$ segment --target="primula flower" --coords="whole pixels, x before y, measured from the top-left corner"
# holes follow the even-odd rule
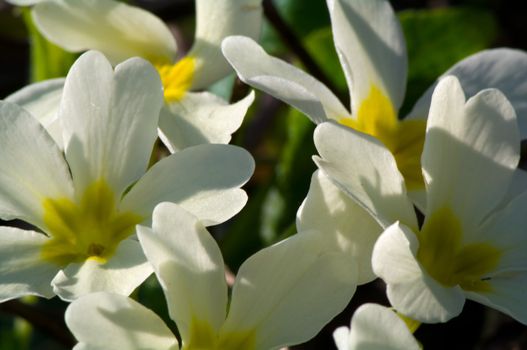
[[[527,271],[525,223],[526,192],[512,196],[507,193],[519,160],[520,138],[514,108],[500,91],[492,89],[484,90],[466,101],[461,85],[455,77],[446,77],[438,85],[432,98],[423,153],[421,160],[427,200],[424,224],[419,228],[410,200],[406,198],[403,178],[396,168],[394,158],[382,144],[370,137],[331,123],[320,124],[315,131],[315,142],[322,158],[316,160],[320,168],[334,180],[335,184],[355,199],[386,229],[376,242],[373,250],[372,263],[374,272],[386,282],[388,299],[397,310],[414,319],[424,322],[444,322],[459,314],[467,298],[502,311],[523,323],[527,323],[526,305]]]
[[[146,171],[156,137],[157,121],[163,98],[159,76],[149,63],[139,58],[129,59],[114,69],[101,53],[88,52],[78,59],[67,76],[58,114],[64,148],[64,154],[39,122],[25,110],[10,102],[0,102],[0,161],[3,166],[0,176],[0,217],[5,220],[20,219],[36,227],[42,232],[0,226],[0,301],[30,294],[50,297],[55,293],[67,301],[92,291],[106,290],[127,295],[153,272],[134,236],[136,224],[150,222],[151,213],[156,204],[162,201],[173,201],[191,211],[206,224],[217,224],[229,219],[243,207],[248,197],[240,188],[253,172],[253,160],[247,152],[237,147],[225,145],[204,145],[192,147],[162,160]]]
[[[217,243],[196,218],[175,204],[163,203],[154,209],[152,229],[142,226],[138,226],[138,237],[164,291],[167,301],[170,316],[176,323],[183,344],[179,345],[177,339],[160,318],[138,303],[126,297],[107,293],[97,293],[80,298],[71,304],[66,312],[66,323],[79,342],[78,348],[147,349],[188,349],[269,350],[303,342],[314,336],[327,322],[346,306],[355,288],[353,269],[342,262],[343,256],[329,251],[320,235],[307,232],[292,237],[254,254],[239,269],[229,302],[223,259]]]
[[[253,93],[231,106],[222,99],[208,92],[195,93],[189,92],[205,88],[227,75],[231,69],[221,53],[220,46],[221,40],[229,35],[241,34],[254,38],[258,37],[261,25],[261,0],[196,0],[197,23],[194,45],[185,57],[176,60],[176,42],[168,27],[156,16],[142,9],[112,0],[50,0],[46,1],[23,1],[24,6],[36,3],[31,12],[36,26],[47,39],[68,51],[79,52],[89,49],[100,50],[114,65],[135,55],[149,60],[156,68],[161,77],[164,89],[165,104],[159,120],[160,135],[163,141],[172,152],[194,145],[205,143],[228,143],[233,132],[239,128],[247,109],[254,99]],[[21,2],[11,1],[16,4]]]
[[[405,321],[398,316],[392,309],[376,304],[363,304],[354,313],[351,322],[350,328],[342,327],[336,329],[333,335],[338,350],[417,350],[421,349],[418,342],[413,336]]]
[[[419,159],[422,149],[432,87],[417,103],[407,119],[398,120],[398,112],[405,96],[407,69],[407,55],[405,41],[398,21],[388,1],[384,0],[327,0],[335,45],[347,80],[351,101],[351,110],[347,109],[325,85],[292,65],[266,54],[262,48],[251,39],[242,37],[229,37],[222,43],[222,51],[243,81],[280,99],[303,112],[316,124],[332,119],[352,129],[377,137],[392,153],[417,206],[424,207],[424,185],[420,169]],[[524,99],[527,94],[527,54],[520,51],[508,49],[498,49],[480,52],[460,62],[444,73],[457,76],[466,92],[470,96],[487,87],[499,88],[508,96],[518,113],[523,138],[527,137],[527,104]]]

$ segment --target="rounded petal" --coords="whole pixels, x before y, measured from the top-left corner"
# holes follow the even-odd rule
[[[157,133],[158,116],[163,102],[162,88],[158,73],[150,64],[140,58],[133,58],[117,66],[114,73],[110,64],[102,54],[92,51],[81,56],[72,67],[66,80],[63,97],[59,112],[59,119],[63,126],[66,155],[78,193],[82,194],[85,187],[98,180],[106,180],[118,198],[125,189],[146,171]]]
[[[437,85],[442,78],[449,75],[457,76],[466,95],[470,97],[487,88],[496,88],[503,92],[507,97],[513,106],[517,114],[521,137],[523,139],[527,138],[527,97],[527,53],[520,50],[505,48],[499,48],[479,52],[457,63],[443,74],[425,93],[418,101],[412,110],[408,117],[411,118],[426,118],[428,114],[433,93]]]
[[[41,259],[40,254],[42,246],[48,239],[44,234],[32,231],[27,231],[9,227],[0,227],[0,302],[2,302],[27,295],[35,295],[50,298],[54,295],[51,285],[51,281],[59,270],[58,266],[49,263]]]
[[[138,236],[147,258],[152,265],[165,294],[170,315],[177,325],[184,345],[192,342],[194,337],[203,332],[203,323],[210,328],[215,337],[225,320],[228,299],[223,259],[219,248],[214,239],[200,223],[198,219],[174,203],[161,203],[154,209],[152,230],[142,226],[138,226]]]
[[[467,298],[481,303],[485,305],[498,310],[512,317],[522,324],[527,325],[527,304],[526,300],[527,290],[527,270],[512,272],[503,272],[492,276],[488,281],[491,286],[490,291],[477,293],[472,292],[467,294]]]
[[[441,285],[426,273],[416,259],[418,244],[417,238],[413,232],[405,226],[396,223],[386,229],[386,230],[378,239],[373,249],[372,263],[374,272],[387,283],[387,295],[390,302],[399,312],[413,319],[428,323],[445,322],[459,314],[463,308],[465,297],[459,286],[450,288]]]
[[[398,220],[413,228],[417,228],[417,221],[412,203],[407,196],[404,180],[397,168],[395,160],[390,151],[374,138],[358,132],[344,126],[328,122],[320,125],[315,129],[314,141],[321,158],[315,157],[314,159],[318,167],[327,174],[335,184],[367,210],[384,228]]]
[[[348,254],[350,259],[357,267],[358,272],[357,283],[362,284],[372,281],[376,278],[371,268],[371,256],[374,244],[380,234],[383,230],[367,211],[357,204],[354,200],[333,184],[329,178],[320,171],[316,171],[312,177],[308,195],[297,212],[297,228],[299,232],[311,230],[316,230],[323,234],[327,241],[335,245],[335,249],[344,251]]]
[[[79,342],[74,349],[92,350],[115,349],[128,350],[161,349],[175,350],[179,349],[176,337],[158,316],[150,310],[131,299],[120,295],[102,292],[98,292],[83,297],[70,304],[66,311],[65,320],[68,327]]]
[[[137,7],[130,6],[118,1],[108,0],[87,0],[79,1],[57,0],[41,2],[34,7],[32,13],[35,24],[39,30],[48,40],[69,51],[76,52],[93,49],[103,52],[114,65],[131,57],[139,56],[154,62],[170,62],[174,59],[176,51],[176,43],[169,29],[159,18],[148,12]]]
[[[353,295],[356,287],[356,267],[350,264],[346,254],[336,253],[330,245],[326,245],[324,236],[314,230],[297,234],[271,247],[263,249],[249,258],[240,268],[232,292],[231,306],[221,336],[227,339],[229,334],[254,332],[254,349],[274,349],[304,342],[316,335],[318,331],[346,306]]]
[[[346,109],[329,89],[319,81],[297,68],[277,58],[270,56],[253,40],[243,37],[228,37],[222,44],[223,53],[242,81],[255,88],[263,91],[289,104],[304,113],[315,123],[321,123],[329,118],[337,120],[344,117],[348,117],[350,113]]]
[[[63,148],[62,133],[62,129],[57,119],[57,114],[62,94],[65,78],[58,78],[31,84],[6,97],[5,101],[14,103],[22,107],[32,114],[46,129],[60,148]]]
[[[63,300],[67,301],[71,301],[88,294],[102,291],[114,293],[128,296],[142,283],[150,276],[153,271],[152,267],[147,261],[138,242],[131,239],[128,239],[121,242],[115,253],[107,263],[103,264],[94,259],[89,259],[82,263],[74,263],[69,265],[64,269],[59,272],[52,282],[54,292]]]
[[[43,224],[43,200],[49,198],[72,197],[72,185],[68,167],[60,150],[39,122],[27,112],[15,104],[0,101],[0,163],[2,167],[0,174],[0,217],[6,220],[18,218],[42,228]]]
[[[155,164],[132,188],[123,198],[122,209],[138,213],[148,218],[157,204],[166,201],[176,203],[199,218],[206,226],[221,223],[229,219],[241,210],[247,201],[247,195],[240,188],[249,179],[254,169],[254,161],[248,152],[241,148],[229,145],[218,145],[206,144],[187,148],[168,157]]]
[[[389,2],[385,0],[327,0],[329,10],[331,17],[333,35],[336,48],[347,78],[352,104],[352,112],[356,113],[363,100],[368,97],[373,86],[382,91],[390,100],[396,110],[401,106],[405,95],[407,72],[407,63],[406,46],[400,25]]]
[[[243,35],[258,40],[262,23],[262,13],[261,0],[196,0],[196,25],[195,42],[187,56],[195,58],[196,69],[192,84],[192,89],[198,89],[206,87],[230,73],[231,69],[221,52],[221,43],[224,38],[233,35]]]
[[[375,304],[368,303],[360,306],[353,315],[351,322],[351,330],[349,333],[347,347],[342,347],[342,349],[351,350],[365,350],[372,349],[395,350],[417,350],[421,349],[419,344],[410,331],[403,320],[390,308]]]
[[[213,94],[206,92],[201,93],[187,93],[183,99],[178,102],[165,105],[161,112],[159,122],[160,136],[166,146],[173,153],[184,148],[205,143],[219,143],[226,144],[230,142],[232,134],[239,128],[248,109],[254,100],[254,92],[252,92],[243,99],[233,104],[229,104],[224,100]]]
[[[514,110],[502,93],[495,89],[484,90],[466,102],[461,86],[455,77],[447,77],[440,82],[434,93],[431,106],[422,160],[423,172],[427,189],[427,212],[432,213],[439,209],[446,207],[451,208],[461,221],[465,232],[476,232],[476,228],[481,222],[499,203],[506,193],[519,159],[520,142]]]

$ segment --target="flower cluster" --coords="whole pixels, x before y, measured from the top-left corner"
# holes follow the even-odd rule
[[[354,312],[350,326],[336,329],[333,336],[338,349],[421,349],[413,333],[421,323],[446,322],[461,314],[466,298],[492,307],[527,325],[527,215],[527,173],[519,167],[520,143],[527,135],[527,53],[505,48],[482,51],[454,65],[425,92],[405,118],[398,118],[406,90],[408,58],[400,25],[388,0],[327,0],[334,42],[348,84],[351,103],[348,109],[324,84],[294,66],[266,53],[257,43],[262,17],[261,0],[196,0],[196,31],[194,44],[185,56],[176,61],[176,42],[169,28],[157,17],[142,9],[112,0],[10,0],[13,4],[30,7],[35,26],[48,40],[71,52],[82,52],[65,77],[31,84],[0,102],[0,219],[25,221],[25,227],[0,226],[0,302],[29,295],[56,297],[71,303],[65,313],[66,324],[78,342],[74,349],[104,349],[269,350],[299,344],[312,338],[349,304],[358,286],[381,278],[391,307],[365,303]],[[251,255],[240,266],[231,284],[221,248],[206,227],[224,223],[242,210],[248,199],[243,187],[254,172],[255,162],[247,150],[229,143],[255,97],[253,92],[233,104],[203,89],[229,74],[232,67],[243,82],[277,97],[303,113],[317,125],[312,138],[319,155],[312,157],[318,169],[312,174],[310,188],[296,215],[296,233]],[[173,326],[137,301],[133,293],[152,273],[160,285]],[[169,155],[158,160],[153,154],[158,136]]]

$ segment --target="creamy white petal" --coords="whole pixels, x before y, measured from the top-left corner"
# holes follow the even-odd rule
[[[284,346],[301,343],[315,336],[322,327],[346,306],[355,291],[357,274],[355,266],[349,264],[346,254],[335,253],[330,245],[325,244],[324,236],[314,230],[297,234],[271,247],[262,250],[251,257],[240,267],[233,289],[230,310],[221,335],[225,337],[231,332],[255,331],[255,349],[277,349]]]
[[[297,68],[279,59],[269,55],[254,41],[248,38],[238,36],[226,38],[222,44],[223,53],[236,72],[241,80],[257,89],[262,90],[287,103],[304,113],[315,123],[321,123],[329,118],[338,120],[344,117],[349,117],[350,113],[346,109],[329,89],[319,81]]]
[[[20,107],[14,104],[0,101],[0,163],[2,167],[0,174],[0,217],[6,220],[17,218],[21,219],[39,227],[43,228],[43,207],[42,203],[45,198],[57,198],[61,197],[72,198],[72,185],[68,167],[60,150],[49,135],[38,121]]]
[[[417,237],[408,227],[395,223],[387,229],[378,239],[373,249],[372,263],[374,272],[387,283],[387,295],[390,302],[401,313],[416,320],[428,323],[445,322],[461,313],[465,300],[463,293],[459,286],[450,288],[442,286],[426,273],[416,259],[418,247]]]
[[[170,315],[177,325],[184,345],[191,340],[193,331],[199,334],[193,327],[203,323],[211,327],[216,335],[225,320],[228,298],[223,259],[219,247],[213,238],[198,219],[174,203],[161,203],[154,209],[152,229],[142,226],[138,226],[138,236],[147,258],[152,265],[165,294]]]
[[[81,263],[72,263],[58,273],[52,282],[54,292],[62,299],[66,301],[71,301],[87,294],[102,291],[114,293],[128,296],[142,283],[150,276],[153,271],[151,266],[146,259],[138,242],[131,239],[126,239],[120,243],[115,253],[106,264],[102,264],[94,259],[89,259]]]
[[[13,5],[20,6],[30,6],[38,3],[40,2],[47,1],[49,0],[6,0],[4,1]]]
[[[161,349],[174,350],[179,349],[176,337],[158,316],[150,310],[131,299],[120,295],[102,292],[98,292],[83,297],[70,304],[66,311],[65,320],[68,327],[79,342],[74,349],[93,350],[113,349],[128,350]]]
[[[5,101],[15,103],[25,109],[43,125],[53,138],[59,147],[63,148],[62,135],[62,130],[60,124],[57,119],[57,114],[62,94],[65,78],[58,78],[31,84],[6,97]]]
[[[35,24],[39,30],[47,39],[69,51],[78,52],[90,49],[98,50],[104,53],[114,65],[133,56],[139,56],[154,62],[170,62],[174,59],[176,51],[176,42],[169,29],[159,18],[141,8],[130,6],[121,2],[110,0],[85,0],[81,1],[61,0],[41,2],[34,7],[32,13]]]
[[[367,303],[360,306],[353,315],[351,322],[351,329],[349,333],[347,347],[341,349],[352,350],[371,350],[375,349],[390,350],[419,350],[421,347],[404,322],[392,309],[380,305]]]
[[[262,13],[261,0],[196,0],[196,31],[194,44],[187,56],[195,58],[196,68],[195,75],[192,84],[192,89],[198,89],[206,87],[230,73],[231,68],[223,56],[221,50],[221,43],[224,38],[233,35],[243,35],[258,40],[262,23]]]
[[[376,278],[371,268],[371,256],[374,244],[378,237],[382,233],[382,229],[369,213],[335,185],[331,181],[323,172],[317,170],[312,177],[308,194],[298,211],[296,225],[299,232],[310,230],[320,231],[328,242],[334,244],[336,249],[346,252],[357,267],[358,272],[357,283],[361,284],[369,282]]]
[[[467,298],[474,300],[492,308],[496,309],[510,316],[525,325],[527,324],[527,302],[526,298],[527,292],[527,271],[517,271],[503,272],[495,275],[488,281],[491,286],[491,291],[484,293],[467,293]]]
[[[50,282],[59,270],[59,267],[45,261],[41,258],[40,253],[42,247],[48,239],[44,234],[32,231],[27,231],[10,227],[0,227],[0,303],[5,301],[27,295],[36,295],[49,298],[54,295]]]
[[[82,194],[83,189],[98,180],[105,180],[119,198],[123,191],[146,171],[154,143],[157,136],[157,127],[159,112],[163,103],[162,88],[158,73],[148,62],[138,58],[133,58],[117,66],[114,73],[110,64],[101,53],[90,51],[81,56],[72,67],[66,79],[63,97],[59,112],[59,119],[63,125],[66,154],[78,194]]]
[[[400,25],[389,2],[385,0],[327,0],[331,18],[333,35],[337,51],[346,75],[350,91],[352,106],[352,112],[356,113],[361,103],[370,93],[373,84],[388,96],[396,110],[401,106],[405,94],[407,73],[407,63],[406,46]]]
[[[174,103],[166,104],[161,111],[159,123],[160,135],[163,142],[172,153],[190,146],[206,143],[219,143],[226,144],[230,142],[232,134],[239,128],[248,109],[254,100],[254,92],[252,92],[243,99],[233,104],[229,104],[221,98],[213,94],[206,92],[201,93],[187,93],[181,101]]]
[[[432,213],[441,208],[450,207],[461,221],[465,232],[474,232],[484,217],[497,206],[506,193],[519,159],[520,142],[514,110],[502,93],[492,89],[484,90],[466,102],[461,86],[455,77],[447,77],[440,82],[433,96],[427,128],[427,132],[422,159],[423,172],[427,189],[427,212]]]
[[[349,348],[348,344],[349,342],[349,328],[348,328],[344,326],[337,328],[333,333],[333,338],[337,347],[338,350],[348,350]]]
[[[249,179],[254,169],[254,161],[248,152],[239,147],[228,145],[218,145],[206,144],[187,148],[161,160],[152,167],[132,188],[123,199],[122,206],[123,210],[130,210],[146,217],[150,216],[152,211],[157,204],[164,201],[176,203],[196,216],[206,225],[218,224],[227,220],[241,210],[247,201],[247,196],[244,191],[239,188]]]
[[[315,157],[314,159],[318,167],[324,171],[336,185],[357,201],[357,203],[369,211],[382,226],[386,227],[398,220],[413,228],[417,228],[417,221],[412,203],[407,196],[404,180],[398,169],[394,158],[388,149],[379,141],[374,138],[346,127],[330,122],[319,125],[316,129],[314,135],[314,141],[321,158]]]
[[[513,106],[517,115],[522,139],[527,138],[527,99],[524,97],[527,96],[527,53],[520,50],[505,48],[499,48],[479,52],[457,63],[443,74],[426,92],[418,101],[412,110],[408,117],[411,118],[426,118],[428,114],[433,92],[439,81],[444,77],[450,75],[456,76],[459,80],[466,95],[470,97],[476,94],[480,91],[486,88],[496,88],[503,92],[507,97]]]

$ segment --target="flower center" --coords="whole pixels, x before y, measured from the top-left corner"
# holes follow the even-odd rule
[[[166,102],[173,102],[181,100],[186,93],[190,89],[194,77],[195,67],[195,58],[186,56],[175,64],[154,64],[160,76],[164,90],[164,95]]]
[[[97,181],[87,187],[78,204],[67,198],[47,198],[43,200],[44,214],[43,218],[47,233],[50,238],[43,247],[41,252],[43,259],[61,266],[76,262],[80,262],[90,259],[95,259],[104,264],[114,253],[119,243],[134,232],[135,225],[143,221],[141,216],[131,212],[119,212],[116,207],[114,193],[105,181]]]
[[[476,243],[464,244],[461,224],[450,208],[446,207],[437,211],[427,218],[422,229],[417,236],[420,244],[417,255],[417,259],[431,276],[443,285],[450,287],[458,285],[465,290],[470,291],[482,292],[489,291],[491,287],[488,281],[487,274],[495,269],[501,259],[501,253],[499,249],[487,243]]]
[[[389,98],[376,86],[372,85],[369,95],[361,104],[354,119],[350,118],[342,118],[339,122],[358,131],[365,133],[374,137],[381,141],[391,152],[394,156],[399,170],[405,178],[406,184],[408,189],[420,189],[424,188],[424,181],[422,176],[420,159],[423,149],[426,126],[426,121],[422,120],[408,120],[398,121],[397,114]]]
[[[233,350],[255,350],[255,335],[254,331],[224,332],[218,336],[208,322],[192,319],[190,327],[190,340],[184,344],[182,350],[222,350],[226,349]]]

